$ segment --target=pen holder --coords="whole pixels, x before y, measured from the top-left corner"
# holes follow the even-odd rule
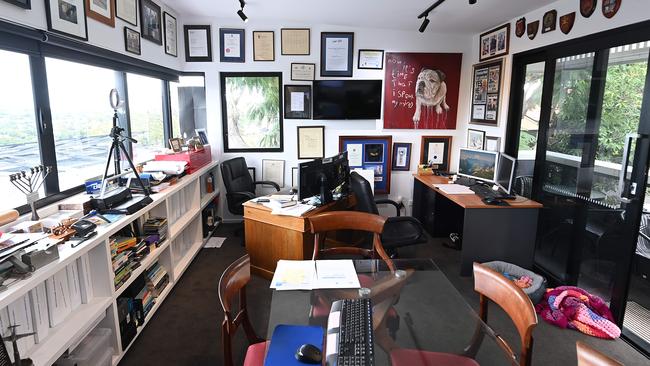
[[[32,192],[25,195],[27,203],[30,205],[31,213],[32,213],[31,217],[31,221],[36,221],[40,219],[37,212],[35,204],[38,199],[39,199],[39,194],[37,190],[36,192]]]

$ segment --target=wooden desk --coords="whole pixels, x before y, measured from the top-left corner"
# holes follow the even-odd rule
[[[540,203],[520,196],[513,200],[507,200],[510,206],[497,206],[484,204],[480,197],[474,194],[447,194],[432,185],[449,183],[448,178],[439,176],[424,176],[414,175],[413,206],[413,216],[419,219],[428,233],[435,237],[447,237],[453,232],[462,234],[461,275],[471,275],[473,261],[484,262],[495,260],[510,262],[526,268],[532,268],[535,246],[538,210],[543,207]]]
[[[250,257],[252,273],[271,280],[278,260],[282,259],[293,260],[311,259],[313,252],[313,236],[310,232],[308,217],[328,211],[346,210],[354,205],[354,198],[350,197],[339,201],[336,201],[308,212],[302,217],[272,215],[270,209],[262,205],[250,201],[243,204],[244,208],[245,242],[246,248]]]

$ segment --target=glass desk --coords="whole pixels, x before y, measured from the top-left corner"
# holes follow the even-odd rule
[[[375,340],[375,365],[390,365],[389,350],[404,348],[466,355],[473,358],[481,365],[518,365],[502,347],[500,341],[495,334],[478,316],[432,260],[419,259],[415,260],[393,260],[395,271],[391,272],[386,263],[380,260],[355,260],[354,264],[363,288],[369,288],[373,306],[373,321]],[[359,289],[340,290],[286,291],[273,291],[267,339],[271,336],[276,325],[282,324],[305,325],[318,325],[326,330],[331,301],[343,298],[361,298]]]

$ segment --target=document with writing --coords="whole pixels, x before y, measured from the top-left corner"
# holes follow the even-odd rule
[[[322,289],[345,288],[360,288],[358,277],[352,260],[327,260],[311,261],[279,260],[272,280],[270,287],[276,290],[303,290]]]
[[[316,288],[326,289],[337,288],[360,288],[360,285],[356,271],[352,260],[318,260],[316,263],[316,275],[317,279]]]

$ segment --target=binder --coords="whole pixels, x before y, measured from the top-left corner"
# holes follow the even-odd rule
[[[33,290],[29,291],[29,297],[31,305],[31,313],[34,325],[34,332],[36,333],[34,336],[36,344],[41,342],[49,335],[49,318],[47,304],[45,282],[38,284]]]
[[[323,351],[323,328],[316,326],[280,325],[275,327],[271,340],[264,365],[267,366],[303,366],[306,365],[295,358],[296,351],[304,344],[311,344],[318,347]]]

